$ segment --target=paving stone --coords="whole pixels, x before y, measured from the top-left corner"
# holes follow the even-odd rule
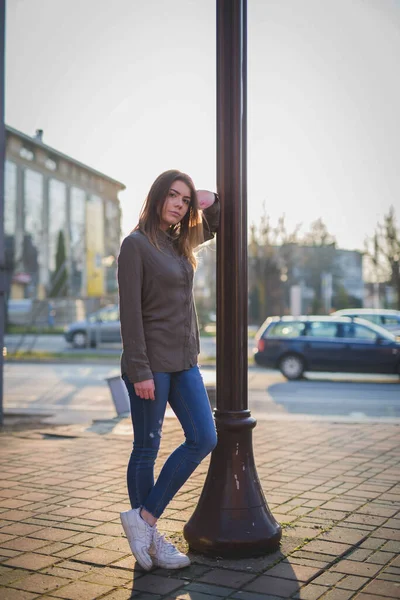
[[[356,600],[388,600],[384,596],[368,594],[363,592],[362,592],[356,596]]]
[[[328,541],[324,541],[319,539],[315,539],[303,546],[303,550],[310,552],[339,556],[346,553],[351,547],[351,545]]]
[[[212,571],[209,567],[192,563],[189,567],[177,570],[172,570],[161,569],[157,568],[151,571],[154,574],[164,576],[171,576],[188,581],[196,580],[206,573]]]
[[[27,553],[11,558],[4,562],[5,565],[34,571],[42,569],[55,563],[60,559],[50,556],[46,556],[34,553]]]
[[[373,550],[358,548],[346,556],[347,560],[352,560],[360,562],[363,562],[373,555]]]
[[[152,574],[146,574],[133,583],[133,590],[141,592],[148,592],[156,594],[167,594],[179,588],[190,589],[185,587],[185,582],[175,578],[160,577]],[[190,585],[196,585],[195,583]],[[193,591],[197,591],[194,588]]]
[[[76,571],[71,569],[67,569],[56,566],[48,568],[42,570],[43,573],[56,577],[65,578],[72,580],[80,579],[82,576],[82,571]]]
[[[393,552],[396,553],[400,553],[400,543],[395,541],[390,540],[392,541],[385,542],[383,539],[383,545],[379,548],[383,551]]]
[[[112,590],[112,587],[80,581],[76,581],[58,590],[51,592],[51,597],[62,598],[68,600],[94,600],[103,595],[107,592]]]
[[[4,533],[0,533],[0,547],[5,542],[15,539],[15,535]]]
[[[358,590],[365,585],[369,581],[368,578],[349,575],[350,576],[346,576],[337,583],[337,587],[342,588],[348,590]]]
[[[6,511],[1,513],[1,517],[3,520],[10,521],[18,522],[18,523],[34,516],[34,514],[35,513],[24,510],[8,510]]]
[[[74,560],[77,561],[96,564],[103,565],[108,565],[113,563],[123,558],[127,554],[125,553],[119,552],[97,548],[88,550],[86,549],[82,552],[74,556]]]
[[[105,594],[107,595],[103,596],[104,600],[129,600],[132,598],[136,597],[136,595],[133,595],[132,590],[126,589],[121,589],[113,591],[109,594]],[[154,600],[160,597],[161,596],[153,596],[153,600]],[[138,600],[140,600],[139,597]]]
[[[400,541],[400,530],[396,529],[392,529],[384,527],[382,527],[375,531],[372,535],[374,537],[382,538],[386,540],[389,540]]]
[[[342,573],[333,573],[328,571],[323,573],[317,577],[313,580],[313,583],[318,585],[330,587],[334,585],[338,582],[345,577]]]
[[[266,575],[262,575],[257,578],[251,583],[244,586],[244,590],[266,593],[277,596],[287,598],[299,589],[301,585],[299,582],[292,580],[275,577],[269,577]]]
[[[74,545],[67,545],[67,547],[60,549],[55,552],[51,553],[60,558],[70,558],[75,557],[88,549],[84,546]]]
[[[390,562],[395,555],[394,553],[378,551],[374,553],[369,557],[368,557],[366,562],[371,562],[371,563],[384,565]]]
[[[363,590],[365,593],[378,595],[393,599],[400,597],[400,582],[392,582],[380,580],[375,580],[368,584]]]
[[[328,593],[324,596],[324,600],[348,600],[354,596],[354,591],[352,591],[341,589],[336,588],[327,592]]]
[[[282,600],[282,597],[275,596],[268,594],[260,594],[253,592],[239,591],[234,594],[230,597],[234,600]],[[211,599],[205,595],[204,600]],[[187,600],[192,600],[189,596]]]
[[[370,537],[369,537],[361,543],[360,548],[376,549],[381,547],[385,542],[386,541],[378,538]]]
[[[341,527],[334,527],[333,529],[327,532],[321,534],[321,535],[318,539],[322,541],[328,541],[337,542],[349,545],[354,545],[358,544],[363,541],[366,536],[368,532],[365,531],[361,532],[348,529]]]
[[[27,572],[22,569],[17,569],[2,567],[2,571],[0,577],[0,586],[9,584],[13,582],[26,576]]]
[[[27,592],[10,588],[3,588],[0,590],[1,596],[1,600],[32,600],[38,597],[36,593]]]
[[[318,574],[321,570],[321,568],[318,568],[300,565],[293,563],[289,560],[285,560],[267,571],[266,574],[271,577],[276,577],[286,579],[291,579],[303,582],[307,582]]]
[[[363,576],[368,577],[372,577],[378,573],[381,568],[381,565],[376,565],[369,563],[352,561],[350,560],[342,560],[337,564],[330,569],[334,572],[338,572],[346,574]]]
[[[85,572],[92,570],[93,566],[89,564],[80,562],[70,561],[65,560],[65,561],[58,562],[57,566],[60,568],[65,569],[70,569],[74,571],[78,571]]]
[[[1,549],[6,548],[11,549],[18,550],[23,552],[36,550],[42,547],[47,545],[47,541],[40,540],[29,538],[23,538],[19,537],[7,542],[5,542],[1,545]]]
[[[71,535],[70,531],[65,529],[49,527],[46,527],[34,532],[30,534],[30,536],[37,539],[53,541],[62,541],[67,538]]]
[[[318,585],[313,584],[315,583],[310,583],[293,596],[292,597],[297,600],[317,600],[323,596],[326,592],[328,588]]]
[[[121,586],[126,585],[127,581],[126,577],[120,577],[103,572],[103,570],[99,570],[86,573],[81,577],[81,580],[93,583],[96,583],[109,586],[112,586],[116,588]],[[125,573],[121,570],[119,570],[121,574]],[[135,575],[135,581],[138,579]]]
[[[18,500],[19,499],[11,498],[7,498],[9,499],[1,500],[0,503],[0,508],[16,509],[32,504],[28,501]],[[30,505],[30,510],[32,510],[32,508]]]
[[[382,579],[387,581],[391,581],[397,583],[399,583],[400,581],[400,576],[398,575],[394,575],[386,571],[379,573],[376,578],[378,581],[378,579]]]
[[[198,582],[203,583],[214,584],[222,586],[227,586],[231,588],[238,588],[247,583],[252,579],[254,579],[254,574],[250,575],[245,573],[228,570],[216,569],[217,570],[210,571],[205,574],[198,579],[197,580]]]
[[[51,576],[41,573],[35,573],[8,585],[17,589],[33,592],[44,594],[65,585],[69,584],[72,581],[69,579]]]

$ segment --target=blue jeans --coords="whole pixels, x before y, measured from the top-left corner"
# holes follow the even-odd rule
[[[208,398],[200,371],[197,365],[187,370],[171,373],[153,372],[155,387],[155,401],[142,399],[136,395],[133,385],[124,374],[123,378],[129,393],[134,434],[134,442],[127,473],[128,492],[132,508],[143,507],[156,518],[160,517],[167,505],[203,459],[213,450],[217,442],[216,430]],[[185,440],[167,459],[155,484],[154,481],[154,466],[160,445],[161,433],[167,402],[168,402],[181,424],[185,435]]]

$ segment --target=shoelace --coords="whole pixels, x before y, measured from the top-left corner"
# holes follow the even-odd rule
[[[154,545],[156,546],[157,550],[163,549],[166,553],[171,554],[177,552],[177,551],[173,544],[167,541],[164,534],[160,534],[157,530],[154,537]]]

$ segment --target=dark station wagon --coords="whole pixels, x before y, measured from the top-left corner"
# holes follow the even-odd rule
[[[300,379],[305,371],[400,374],[400,339],[385,329],[362,319],[342,317],[299,316],[301,317],[286,316],[284,317],[271,317],[267,319],[256,334],[257,347],[254,351],[255,362],[261,366],[279,369],[288,380]]]

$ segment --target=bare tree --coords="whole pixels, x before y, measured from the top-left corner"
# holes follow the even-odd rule
[[[315,314],[323,313],[325,311],[323,297],[323,280],[324,274],[330,274],[334,280],[337,275],[335,266],[336,241],[334,236],[330,234],[325,224],[321,218],[319,218],[311,224],[309,232],[305,234],[301,240],[302,250],[302,265],[304,269],[305,279],[306,285],[314,290],[314,297],[311,311]]]
[[[387,282],[392,285],[396,295],[396,308],[400,311],[400,230],[398,227],[394,207],[391,206],[388,213],[384,215],[383,222],[378,224],[372,237],[365,240],[366,256],[369,262],[369,276],[373,278],[376,284],[383,282]]]
[[[289,278],[293,265],[293,257],[298,236],[299,224],[291,233],[287,229],[284,214],[279,218],[276,226],[272,225],[264,205],[261,219],[258,228],[254,223],[250,229],[250,236],[248,252],[249,262],[249,315],[250,321],[260,324],[267,316],[284,313],[288,302],[285,296],[285,283]]]

